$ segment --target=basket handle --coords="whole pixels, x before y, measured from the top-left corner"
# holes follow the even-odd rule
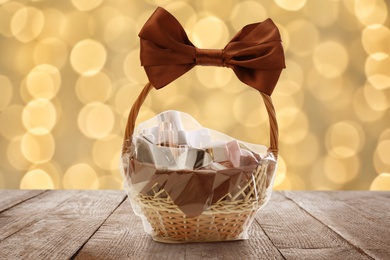
[[[143,89],[134,103],[131,109],[129,114],[127,123],[124,137],[124,141],[122,153],[124,153],[130,148],[132,136],[134,131],[136,119],[138,115],[140,109],[144,101],[152,88],[154,88],[152,84],[148,82]],[[278,155],[278,126],[276,118],[276,115],[272,100],[270,95],[264,93],[259,91],[262,97],[268,113],[270,129],[270,145],[268,149],[274,155],[276,159]]]

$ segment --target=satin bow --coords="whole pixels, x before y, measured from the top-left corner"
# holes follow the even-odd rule
[[[190,70],[196,65],[216,66],[227,67],[231,68],[240,80],[250,86],[266,94],[271,95],[276,85],[282,70],[285,66],[284,54],[280,36],[278,29],[271,19],[267,19],[260,23],[249,24],[241,29],[222,50],[212,49],[198,49],[191,43],[183,28],[176,18],[164,9],[159,6],[144,25],[139,34],[141,52],[140,50],[141,65],[143,66],[151,84],[157,89],[162,88]]]

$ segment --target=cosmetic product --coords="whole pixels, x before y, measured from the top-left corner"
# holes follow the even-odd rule
[[[173,130],[172,125],[170,122],[160,122],[159,125],[158,141],[158,145],[164,146],[173,147],[177,146],[177,138],[176,134],[178,134]]]

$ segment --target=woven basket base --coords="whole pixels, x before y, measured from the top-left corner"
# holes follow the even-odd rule
[[[250,225],[259,206],[259,202],[247,202],[239,204],[237,201],[233,203],[220,203],[212,206],[197,217],[189,217],[185,215],[173,204],[168,207],[158,207],[154,204],[152,205],[145,203],[140,204],[144,215],[151,226],[153,230],[152,237],[155,241],[170,243],[206,242],[219,241],[239,240],[247,238],[246,235]],[[156,202],[156,198],[152,199],[143,197],[143,202]],[[170,200],[164,199],[165,204],[170,204]]]

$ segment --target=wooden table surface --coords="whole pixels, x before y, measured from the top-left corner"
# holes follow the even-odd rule
[[[390,259],[390,192],[348,191],[282,191],[274,192],[270,201],[257,215],[251,227],[249,240],[226,242],[180,244],[166,244],[155,242],[144,231],[140,219],[134,214],[124,191],[76,191],[55,190],[51,191],[35,190],[0,190],[0,259],[162,259],[344,259]]]

